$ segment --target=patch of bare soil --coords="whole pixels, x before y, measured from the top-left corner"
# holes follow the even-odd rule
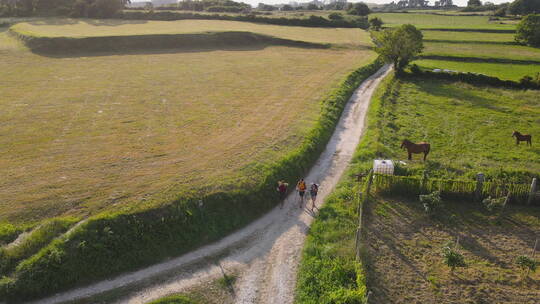
[[[445,208],[438,214],[431,217],[425,214],[420,203],[414,200],[382,198],[378,198],[367,205],[365,222],[366,262],[368,269],[368,287],[372,292],[369,303],[419,303],[424,304],[437,303],[492,304],[497,303],[536,304],[540,302],[540,271],[530,274],[526,279],[514,260],[520,255],[531,255],[536,238],[540,236],[540,208],[513,206],[508,207],[500,218],[483,210],[481,205],[468,202],[445,202]],[[453,274],[443,263],[442,247],[449,242],[455,243],[459,237],[458,251],[464,255],[467,267],[456,269]],[[540,258],[538,247],[536,257]]]

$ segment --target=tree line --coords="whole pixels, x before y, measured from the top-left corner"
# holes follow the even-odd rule
[[[51,16],[58,15],[76,17],[91,17],[95,18],[106,17],[111,17],[123,8],[131,0],[0,0],[0,16]]]

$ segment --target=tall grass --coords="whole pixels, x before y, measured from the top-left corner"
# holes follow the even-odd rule
[[[0,223],[0,245],[7,244],[11,242],[16,239],[19,234],[23,231],[19,228],[9,223]]]
[[[38,226],[30,232],[18,243],[8,247],[0,248],[0,276],[9,274],[15,267],[18,262],[29,257],[51,242],[51,240],[68,230],[73,225],[80,220],[76,218],[66,217],[64,218],[56,218],[47,221]]]
[[[23,299],[40,296],[130,270],[159,261],[167,257],[179,255],[209,242],[214,241],[248,223],[275,205],[278,201],[275,191],[275,182],[280,179],[295,180],[309,169],[325,146],[332,133],[346,103],[359,84],[382,66],[382,62],[376,61],[351,73],[346,79],[323,100],[320,116],[315,126],[306,137],[300,147],[286,156],[280,161],[263,169],[264,177],[255,187],[211,194],[203,198],[190,196],[178,197],[161,207],[138,210],[130,213],[110,212],[96,215],[61,239],[57,239],[34,255],[20,263],[11,277],[0,282],[1,299]]]

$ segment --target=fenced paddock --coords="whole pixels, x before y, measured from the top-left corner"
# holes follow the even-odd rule
[[[514,204],[527,204],[531,196],[531,200],[529,203],[538,205],[538,196],[535,191],[531,191],[531,184],[506,183],[502,182],[492,181],[483,182],[447,179],[433,179],[425,177],[411,176],[395,176],[391,175],[375,174],[373,178],[373,183],[375,191],[386,194],[397,194],[409,196],[416,196],[420,194],[430,193],[434,191],[440,191],[442,197],[449,199],[469,200],[472,201],[481,199],[489,196],[494,197],[500,197],[510,195],[509,203]]]

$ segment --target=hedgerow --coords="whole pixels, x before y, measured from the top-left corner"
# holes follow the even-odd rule
[[[367,29],[369,25],[367,17],[354,17],[343,19],[329,19],[319,16],[312,15],[307,18],[288,18],[282,17],[278,18],[266,17],[253,14],[229,15],[231,14],[204,14],[189,12],[167,11],[150,11],[126,10],[115,15],[115,18],[134,20],[159,20],[166,21],[190,19],[218,20],[239,21],[280,25],[314,27],[334,27],[357,28]]]
[[[49,220],[38,226],[26,235],[19,243],[9,247],[0,248],[0,276],[9,274],[14,268],[18,262],[34,254],[49,243],[54,238],[68,230],[73,225],[80,220],[76,218],[67,217],[65,218],[57,218]]]
[[[201,197],[194,194],[170,199],[169,203],[153,208],[137,210],[129,213],[113,212],[103,213],[92,217],[63,237],[55,240],[36,254],[20,263],[11,277],[0,281],[0,298],[21,300],[33,298],[97,280],[119,273],[161,261],[167,257],[176,256],[218,239],[245,225],[270,209],[279,201],[275,191],[275,182],[280,179],[289,180],[296,180],[307,171],[316,160],[328,141],[346,103],[358,85],[382,66],[382,62],[376,61],[353,72],[322,101],[321,114],[315,126],[306,137],[301,146],[275,164],[263,168],[264,176],[256,185],[237,185],[239,189],[209,194]]]

